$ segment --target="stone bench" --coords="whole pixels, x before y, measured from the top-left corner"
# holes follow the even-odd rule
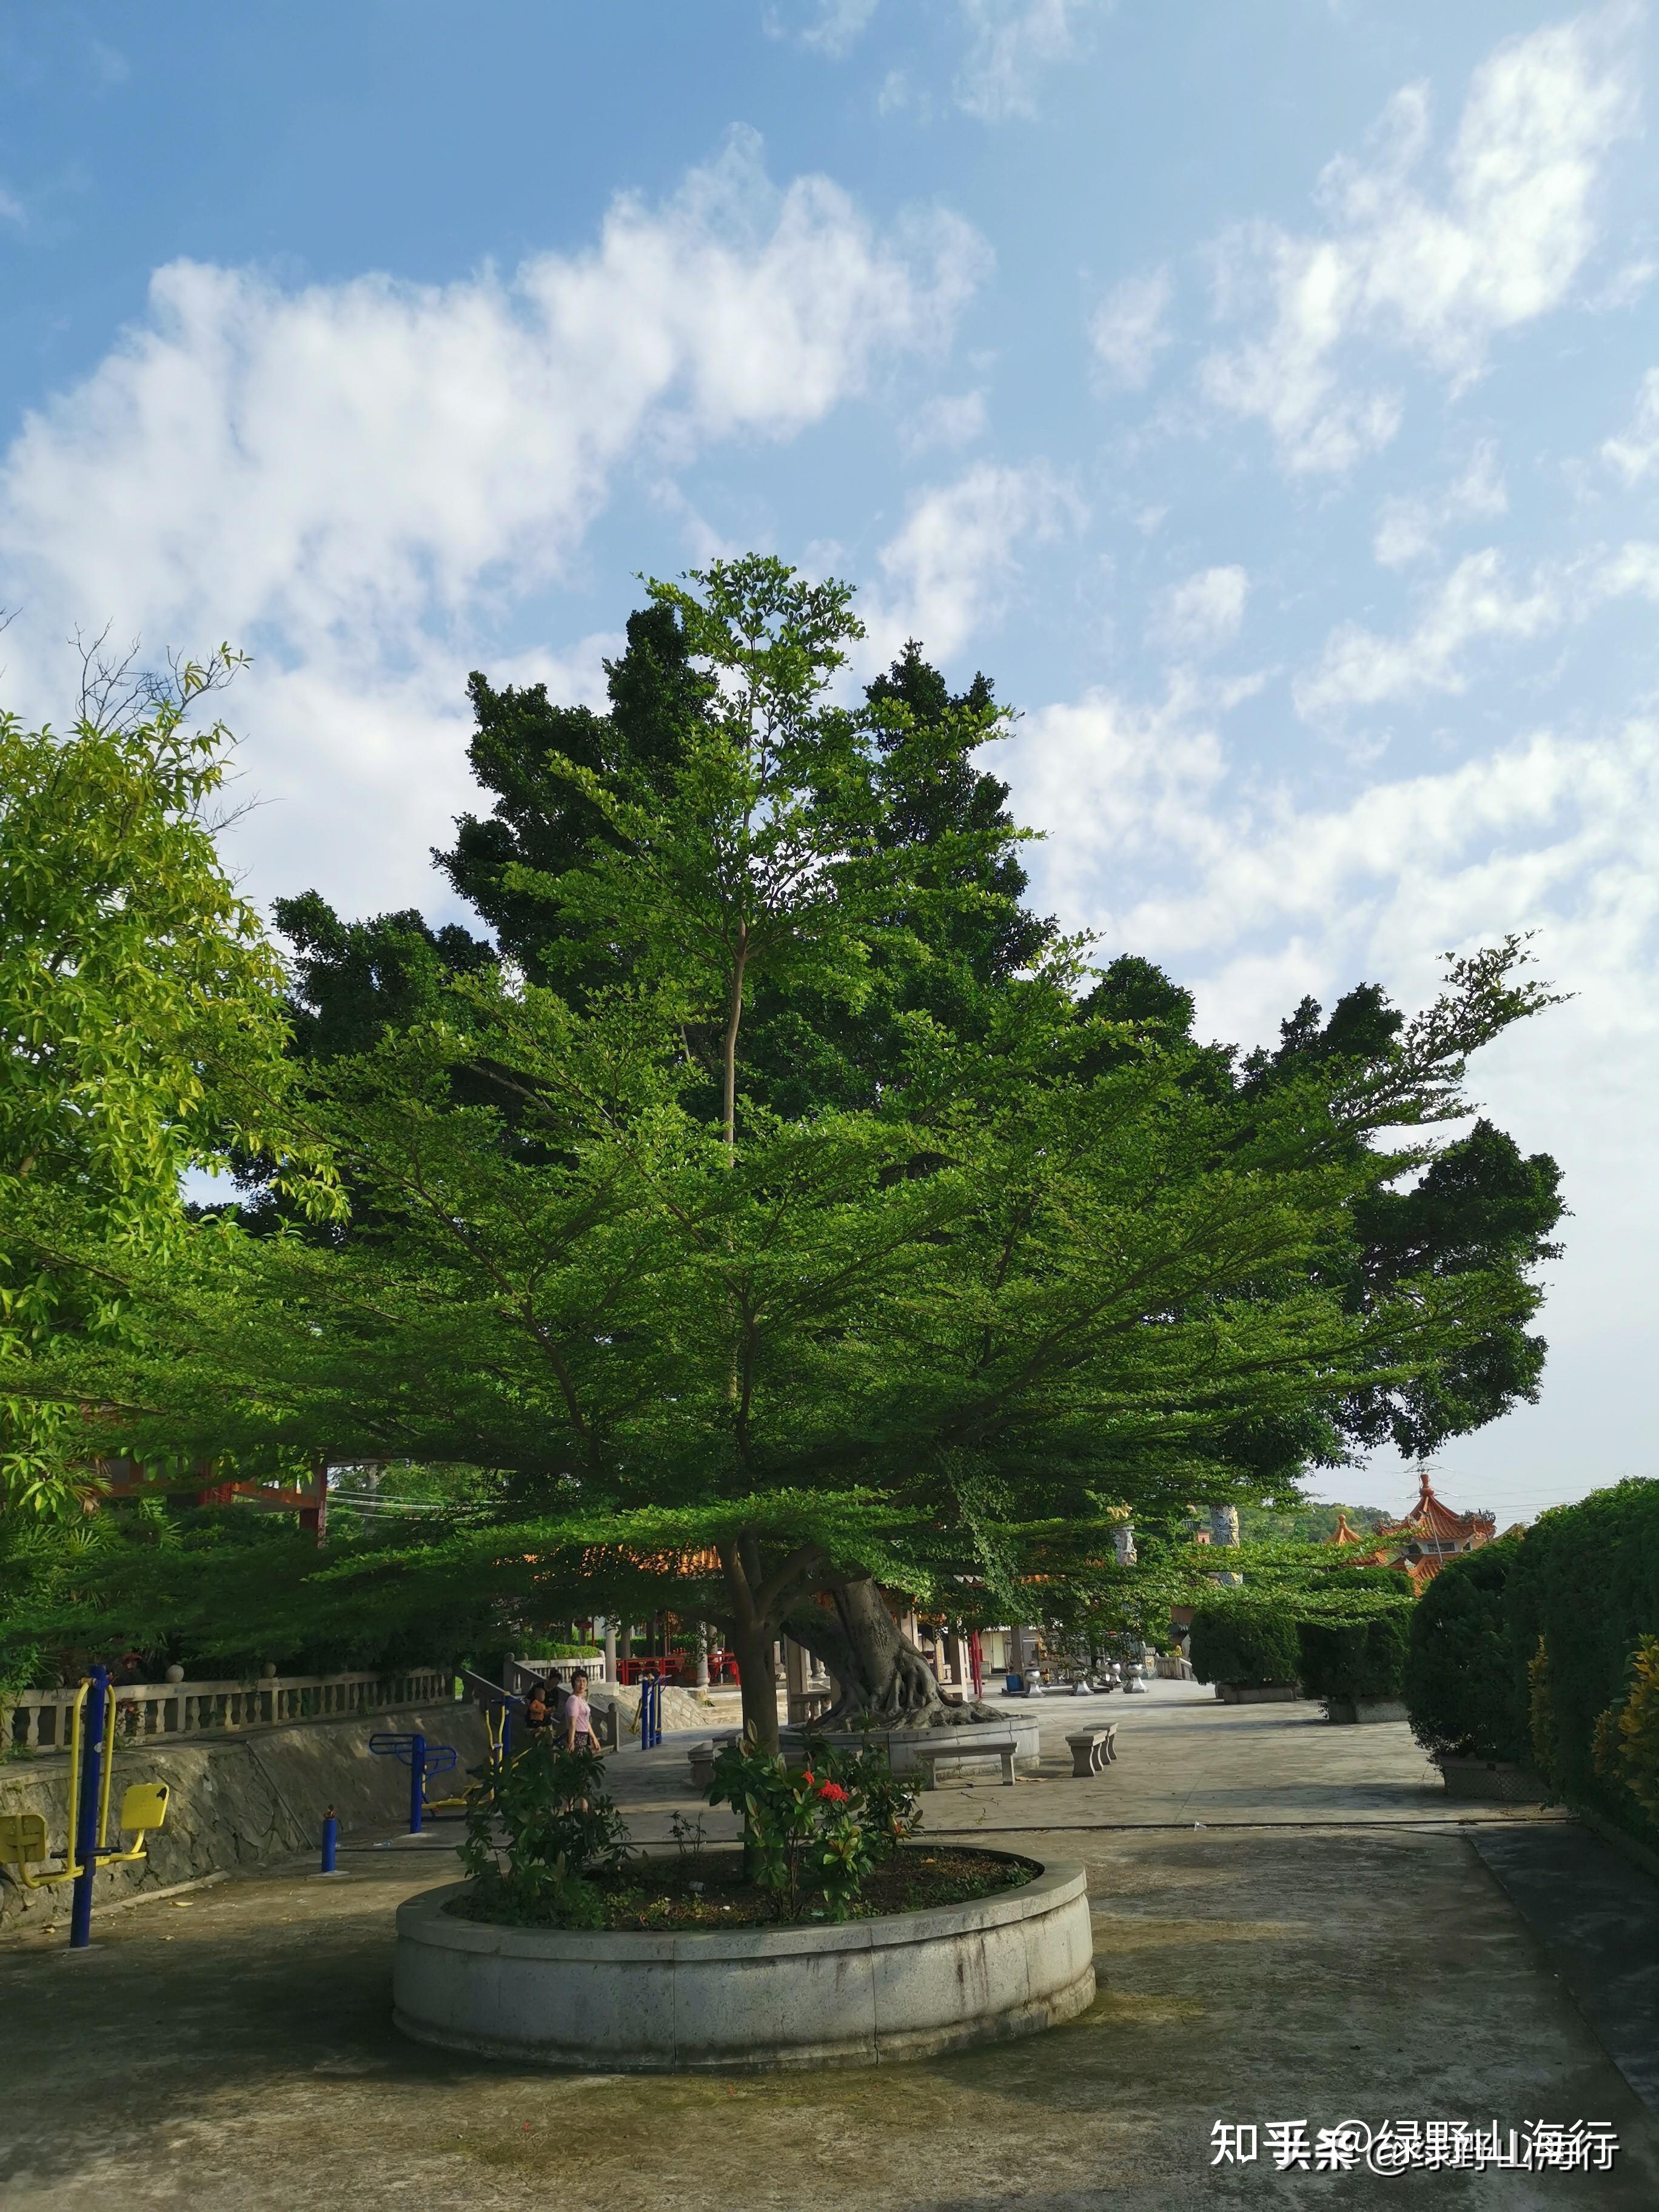
[[[1103,1771],[1105,1765],[1115,1761],[1116,1723],[1110,1723],[1101,1729],[1068,1733],[1065,1740],[1073,1760],[1073,1773],[1074,1778],[1084,1778]]]
[[[713,1768],[719,1753],[727,1746],[741,1740],[739,1732],[733,1731],[714,1739],[698,1741],[690,1746],[688,1753],[689,1777],[692,1787],[699,1796],[706,1797],[712,1784]]]
[[[935,1731],[945,1740],[916,1744],[909,1755],[923,1768],[923,1789],[935,1788],[939,1762],[994,1756],[1000,1759],[1003,1784],[1012,1787],[1015,1782],[1014,1762],[1018,1743],[1015,1735],[981,1726],[966,1726]]]

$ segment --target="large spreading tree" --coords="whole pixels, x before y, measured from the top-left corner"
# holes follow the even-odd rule
[[[721,1629],[743,1664],[746,1718],[775,1741],[770,1647],[785,1626],[830,1660],[845,1709],[917,1713],[937,1694],[878,1596],[883,1581],[965,1611],[971,1592],[1012,1593],[1026,1572],[1098,1574],[1112,1523],[1200,1498],[1260,1498],[1379,1425],[1410,1438],[1483,1417],[1535,1382],[1521,1348],[1537,1296],[1528,1269],[1554,1218],[1553,1171],[1481,1141],[1437,1152],[1426,1131],[1462,1113],[1468,1054],[1541,1002],[1511,944],[1455,965],[1437,1005],[1406,1023],[1372,997],[1296,1018],[1279,1054],[1251,1062],[1193,1042],[1190,1003],[1144,963],[1121,960],[1094,978],[1029,914],[1003,790],[973,759],[1002,720],[984,684],[953,699],[914,652],[855,706],[837,688],[855,625],[845,591],[751,559],[653,590],[612,676],[611,715],[568,714],[475,683],[483,757],[502,798],[489,821],[465,823],[449,869],[498,930],[503,964],[403,920],[398,963],[313,959],[307,1140],[335,1161],[355,1213],[344,1233],[204,1222],[187,1254],[128,1268],[144,1340],[81,1347],[63,1370],[118,1417],[134,1449],[414,1458],[501,1470],[495,1522],[329,1585],[363,1605],[463,1583],[547,1604],[652,1587]],[[1516,1186],[1507,1212],[1482,1198],[1494,1177]]]

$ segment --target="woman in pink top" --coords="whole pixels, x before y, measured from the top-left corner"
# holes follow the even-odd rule
[[[579,1668],[573,1674],[569,1695],[567,1700],[563,1716],[566,1735],[566,1748],[570,1751],[586,1750],[597,1756],[600,1751],[592,1728],[592,1711],[586,1694],[588,1677]]]

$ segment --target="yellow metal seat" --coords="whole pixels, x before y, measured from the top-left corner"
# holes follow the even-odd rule
[[[121,1803],[119,1826],[123,1832],[150,1831],[160,1827],[165,1820],[170,1794],[168,1784],[154,1782],[131,1784],[125,1791]]]
[[[0,1814],[0,1863],[21,1867],[45,1861],[48,1855],[46,1822],[42,1815],[33,1813]]]

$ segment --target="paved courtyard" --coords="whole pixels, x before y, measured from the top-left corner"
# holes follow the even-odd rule
[[[1590,2025],[1600,2001],[1554,1942],[1601,1865],[1559,1856],[1600,1847],[1572,1828],[1499,1814],[1460,1823],[1402,1728],[1328,1729],[1311,1706],[1223,1708],[1188,1685],[1159,1685],[1146,1699],[1099,1701],[1120,1726],[1118,1765],[1085,1784],[1064,1772],[1063,1734],[1092,1709],[1088,1700],[1043,1701],[1044,1772],[1016,1786],[948,1784],[926,1800],[929,1826],[1085,1865],[1095,1910],[1100,1996],[1085,2020],[1026,2043],[872,2071],[662,2079],[526,2075],[409,2045],[388,2024],[391,1917],[399,1899],[447,1875],[452,1830],[415,1844],[356,1838],[334,1884],[289,1869],[109,1913],[82,1955],[36,1937],[0,1954],[7,2057],[0,2115],[0,2204],[6,2212],[73,2212],[112,2204],[235,2212],[410,2205],[586,2212],[741,2212],[823,2206],[930,2212],[1273,2204],[1653,2207],[1659,2200],[1656,2124]],[[1310,2174],[1209,2164],[1212,2124],[1347,2118],[1607,2121],[1625,2146],[1613,2175]],[[613,1762],[619,1791],[644,1838],[691,1807],[682,1740]],[[1638,1950],[1659,1890],[1618,1863],[1604,1878],[1636,1885],[1610,1909]],[[1555,1851],[1534,1921],[1524,1917],[1528,1851]]]

